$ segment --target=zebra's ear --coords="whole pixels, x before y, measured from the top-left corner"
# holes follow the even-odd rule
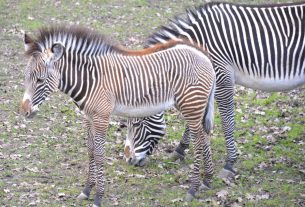
[[[24,34],[24,43],[25,51],[29,51],[28,50],[33,43],[34,42],[32,38],[28,35],[25,33]]]
[[[56,62],[57,61],[63,56],[64,50],[65,49],[63,45],[60,43],[55,43],[52,45],[51,52],[53,53],[52,56],[52,61]]]

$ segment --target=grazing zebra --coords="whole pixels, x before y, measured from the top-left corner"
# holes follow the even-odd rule
[[[88,139],[89,171],[85,188],[79,196],[80,199],[87,199],[93,186],[96,185],[96,193],[93,206],[100,206],[102,197],[104,193],[104,170],[105,138],[111,114],[129,117],[139,117],[150,116],[160,112],[173,105],[183,114],[188,124],[194,143],[194,165],[191,177],[191,186],[187,194],[188,201],[193,198],[201,183],[199,169],[202,158],[204,158],[205,177],[202,184],[208,187],[213,173],[213,168],[209,141],[202,125],[204,112],[213,109],[214,85],[216,85],[216,77],[210,59],[203,53],[202,49],[192,45],[186,41],[170,41],[165,44],[160,44],[150,48],[138,51],[127,50],[120,46],[116,46],[105,39],[102,35],[90,30],[78,27],[60,27],[42,28],[36,38],[32,38],[26,35],[24,40],[26,52],[29,59],[25,72],[25,91],[21,106],[21,110],[27,117],[32,115],[49,94],[58,88],[72,98],[76,104],[85,115],[85,124],[88,129]],[[208,112],[210,121],[214,113]]]
[[[220,175],[225,177],[234,174],[233,165],[236,161],[237,157],[236,148],[233,135],[234,131],[234,85],[236,84],[255,89],[266,91],[281,91],[293,89],[305,83],[305,2],[268,5],[243,5],[227,3],[217,3],[211,2],[192,10],[187,10],[187,17],[177,17],[171,21],[170,25],[162,27],[160,31],[154,34],[148,39],[147,46],[151,46],[161,43],[165,43],[170,40],[175,40],[183,38],[188,40],[207,50],[212,59],[216,75],[216,85],[215,98],[218,104],[219,111],[221,116],[223,129],[226,141],[227,153],[226,164]],[[188,133],[187,128],[179,145],[176,149],[177,156],[184,157],[184,150],[189,146]],[[129,136],[126,138],[130,140],[134,139],[136,143],[142,143],[147,148],[151,147],[144,141],[147,137],[133,137]],[[135,153],[132,164],[136,165],[145,158],[145,154],[139,154]],[[134,131],[139,130],[141,125],[133,126],[130,123],[129,127],[135,128]],[[164,129],[163,122],[159,121],[159,127]],[[159,115],[151,119],[164,118]]]
[[[124,151],[124,155],[127,161],[131,164],[136,163],[136,165],[143,166],[145,163],[145,159],[137,160],[138,157],[144,157],[147,155],[151,155],[153,150],[155,146],[158,142],[165,134],[165,120],[162,112],[155,115],[143,118],[138,118],[128,119],[127,122],[128,134],[127,132],[129,138],[126,139]],[[145,137],[145,139],[132,139],[135,137]],[[129,154],[132,152],[133,154]]]

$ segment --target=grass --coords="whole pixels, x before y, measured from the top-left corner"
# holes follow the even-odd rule
[[[167,18],[184,13],[184,8],[201,4],[204,1],[169,1],[119,0],[89,1],[2,1],[0,3],[0,52],[0,206],[89,206],[93,200],[78,202],[76,197],[84,185],[87,166],[86,132],[82,125],[82,116],[73,103],[63,94],[55,93],[42,106],[38,115],[33,119],[25,120],[18,112],[19,104],[23,94],[23,69],[27,63],[23,54],[22,29],[31,34],[40,27],[58,23],[65,24],[79,24],[96,29],[118,41],[130,48],[141,48],[146,38],[159,26],[168,22]],[[126,131],[120,128],[117,123],[120,119],[113,117],[106,144],[107,161],[106,166],[106,193],[103,201],[105,206],[253,206],[305,206],[304,162],[305,116],[305,87],[285,93],[266,93],[236,87],[236,128],[235,135],[240,158],[236,164],[239,174],[234,180],[224,181],[214,176],[212,189],[199,194],[198,199],[188,203],[182,201],[189,186],[188,174],[192,163],[191,149],[184,162],[172,163],[167,152],[177,144],[183,132],[184,123],[174,110],[169,111],[166,115],[168,128],[166,138],[162,141],[146,166],[142,168],[130,167],[123,159],[123,147]],[[214,132],[211,138],[214,164],[216,173],[223,167],[226,152],[219,115],[217,112]],[[219,196],[221,191],[226,191],[227,195],[223,197]],[[259,0],[258,3],[266,2]]]

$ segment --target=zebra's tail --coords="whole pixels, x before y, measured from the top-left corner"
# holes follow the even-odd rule
[[[203,125],[205,130],[207,134],[211,134],[209,133],[213,130],[214,122],[214,103],[215,85],[215,80],[214,82],[211,91],[209,95],[208,102],[205,112],[203,120],[204,121]]]

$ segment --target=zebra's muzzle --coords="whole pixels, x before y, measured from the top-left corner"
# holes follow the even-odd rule
[[[140,167],[143,167],[146,163],[147,159],[146,161],[146,157],[139,159],[133,158],[129,158],[128,163],[128,164]]]
[[[32,107],[32,105],[29,99],[27,99],[21,103],[20,111],[22,115],[23,115],[27,118],[33,118],[36,114],[37,112],[38,111],[33,108],[35,107]]]

